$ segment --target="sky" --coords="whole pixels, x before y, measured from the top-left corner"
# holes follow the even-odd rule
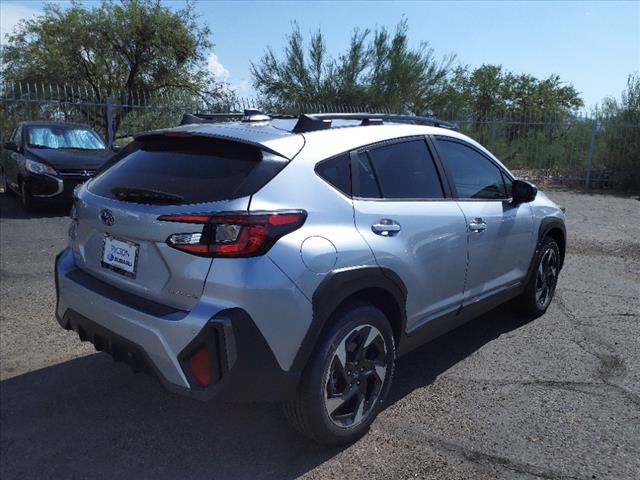
[[[517,2],[513,1],[441,2],[362,2],[350,1],[228,2],[200,0],[196,6],[201,20],[211,27],[215,48],[208,56],[208,66],[217,77],[230,83],[241,96],[252,96],[250,61],[258,62],[268,45],[280,53],[293,21],[297,21],[304,35],[319,28],[326,34],[328,52],[335,58],[347,48],[350,35],[355,27],[372,29],[383,26],[392,29],[404,16],[408,19],[410,43],[415,46],[426,41],[433,47],[438,57],[454,52],[459,63],[475,67],[485,64],[499,64],[516,73],[528,73],[541,78],[557,73],[562,80],[573,84],[581,94],[586,106],[590,108],[607,96],[619,97],[631,72],[640,71],[640,1],[615,1]],[[28,18],[42,11],[43,2],[34,0],[1,0],[0,5],[0,33],[3,38],[21,18]],[[180,8],[184,3],[176,0],[162,2],[173,8]]]

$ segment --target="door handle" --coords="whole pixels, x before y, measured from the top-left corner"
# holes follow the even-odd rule
[[[487,225],[482,218],[475,218],[474,220],[469,223],[469,227],[468,227],[471,232],[480,233],[486,230],[487,226]]]
[[[398,233],[401,229],[401,225],[395,221],[390,219],[382,219],[377,223],[372,225],[371,229],[375,234],[383,236],[392,236]]]

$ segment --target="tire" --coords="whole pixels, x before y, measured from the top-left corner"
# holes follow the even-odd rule
[[[554,295],[560,269],[560,254],[557,242],[552,237],[545,237],[542,242],[540,247],[537,252],[534,262],[535,267],[534,272],[526,286],[524,292],[515,300],[517,309],[526,315],[534,317],[538,317],[544,314],[548,308],[552,300]]]
[[[26,185],[25,181],[20,181],[20,195],[21,201],[23,208],[26,212],[31,212],[34,208],[34,201],[28,190],[28,186]]]
[[[285,415],[292,426],[301,433],[319,443],[327,445],[342,445],[352,443],[365,434],[382,407],[391,386],[395,359],[395,342],[390,324],[384,313],[372,305],[362,302],[352,302],[337,310],[330,320],[330,327],[322,337],[309,364],[303,373],[296,399],[282,405]]]

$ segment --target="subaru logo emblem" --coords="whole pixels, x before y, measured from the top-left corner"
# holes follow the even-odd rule
[[[111,226],[116,222],[112,213],[109,209],[102,209],[99,215],[99,217],[103,224],[107,226]]]

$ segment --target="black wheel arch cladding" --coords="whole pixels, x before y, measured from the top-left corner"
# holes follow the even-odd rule
[[[405,330],[406,324],[405,310],[407,291],[406,287],[398,275],[390,269],[377,266],[363,266],[335,270],[326,275],[312,296],[313,314],[312,321],[294,360],[291,371],[300,372],[305,368],[319,340],[320,335],[335,311],[342,303],[352,298],[362,298],[358,295],[370,291],[382,291],[391,298],[395,304],[391,306],[397,318],[389,318],[393,332],[400,338]],[[381,308],[382,311],[388,315],[388,309]]]
[[[541,221],[538,234],[538,240],[536,250],[536,254],[545,238],[548,236],[552,237],[558,245],[560,256],[560,269],[563,265],[566,247],[566,228],[564,223],[561,219],[554,217],[547,217]]]

